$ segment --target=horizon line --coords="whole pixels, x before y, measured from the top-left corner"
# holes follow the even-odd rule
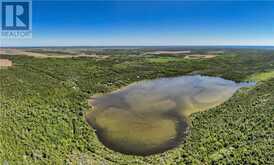
[[[56,47],[274,47],[274,45],[65,45],[55,46],[51,45],[35,46],[1,46],[0,44],[0,48],[39,48]]]

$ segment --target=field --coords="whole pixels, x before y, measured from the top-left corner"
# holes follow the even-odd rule
[[[0,59],[0,68],[12,67],[10,66],[12,66],[12,62],[10,60],[6,59]]]
[[[114,50],[112,54],[109,50],[97,55],[109,55],[108,58],[73,57],[67,58],[38,58],[20,55],[1,55],[1,59],[8,59],[12,61],[13,67],[2,69],[0,71],[0,163],[21,164],[149,164],[273,164],[274,160],[273,150],[274,142],[274,51],[252,50],[240,50],[228,50],[224,53],[213,58],[187,59],[182,56],[173,55],[169,57],[165,55],[136,55],[136,50],[130,50],[129,56],[123,51]],[[127,155],[112,151],[101,144],[98,140],[94,131],[86,123],[83,115],[90,109],[87,99],[94,94],[110,92],[137,81],[162,77],[171,77],[189,74],[196,74],[216,76],[235,81],[257,81],[256,87],[242,89],[238,92],[227,102],[206,112],[195,113],[191,117],[192,129],[185,142],[178,147],[163,153],[144,157],[140,156]],[[198,49],[194,54],[203,54]]]

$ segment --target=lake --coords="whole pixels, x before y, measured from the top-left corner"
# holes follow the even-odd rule
[[[172,78],[162,78],[154,80],[147,80],[135,83],[114,92],[100,96],[92,96],[88,103],[93,107],[93,110],[86,113],[85,117],[88,124],[95,130],[99,140],[106,146],[112,150],[127,154],[140,155],[147,155],[160,153],[177,146],[183,142],[189,131],[189,118],[192,113],[204,111],[219,105],[229,99],[239,88],[244,87],[254,86],[256,83],[237,83],[233,81],[222,79],[223,78],[196,75],[192,76],[183,76]]]

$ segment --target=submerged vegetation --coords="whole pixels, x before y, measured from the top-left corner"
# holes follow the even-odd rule
[[[23,56],[4,56],[0,57],[12,60],[14,66],[0,71],[0,163],[19,164],[104,164],[215,164],[220,163],[243,164],[273,164],[274,126],[274,80],[273,76],[274,64],[274,51],[238,50],[230,51],[211,59],[185,59],[181,56],[173,56],[167,60],[155,60],[164,56],[142,55],[113,55],[106,59],[98,58],[87,58],[83,57],[59,59],[51,58],[38,58]],[[238,81],[252,80],[261,81],[254,87],[243,89],[238,92],[227,102],[206,112],[199,112],[191,115],[191,131],[184,143],[176,148],[160,154],[152,155],[147,157],[127,155],[112,151],[100,143],[94,131],[86,124],[83,114],[90,109],[86,100],[93,94],[109,92],[137,81],[162,77],[170,77],[188,74],[197,74],[221,77],[227,79]]]
[[[183,142],[189,130],[189,116],[194,113],[207,110],[223,103],[231,97],[236,91],[242,87],[246,87],[256,85],[253,83],[237,83],[216,77],[212,77],[195,75],[196,76],[183,76],[172,78],[166,78],[136,82],[128,86],[113,92],[100,96],[93,96],[88,103],[94,108],[87,112],[85,117],[89,125],[94,128],[99,139],[104,145],[115,151],[128,154],[145,156],[163,152],[179,145]]]

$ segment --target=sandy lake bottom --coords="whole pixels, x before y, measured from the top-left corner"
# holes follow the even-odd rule
[[[188,122],[189,117],[192,113],[204,111],[221,104],[230,98],[239,88],[256,85],[253,83],[237,83],[233,81],[222,79],[223,78],[195,75],[193,76],[184,76],[172,78],[164,78],[153,80],[148,80],[134,83],[117,91],[101,96],[94,96],[88,102],[95,108],[91,111],[86,113],[85,117],[88,124],[95,129],[99,140],[106,146],[111,149],[125,154],[142,155],[148,155],[162,152],[175,147],[183,142],[188,132],[189,127]]]

